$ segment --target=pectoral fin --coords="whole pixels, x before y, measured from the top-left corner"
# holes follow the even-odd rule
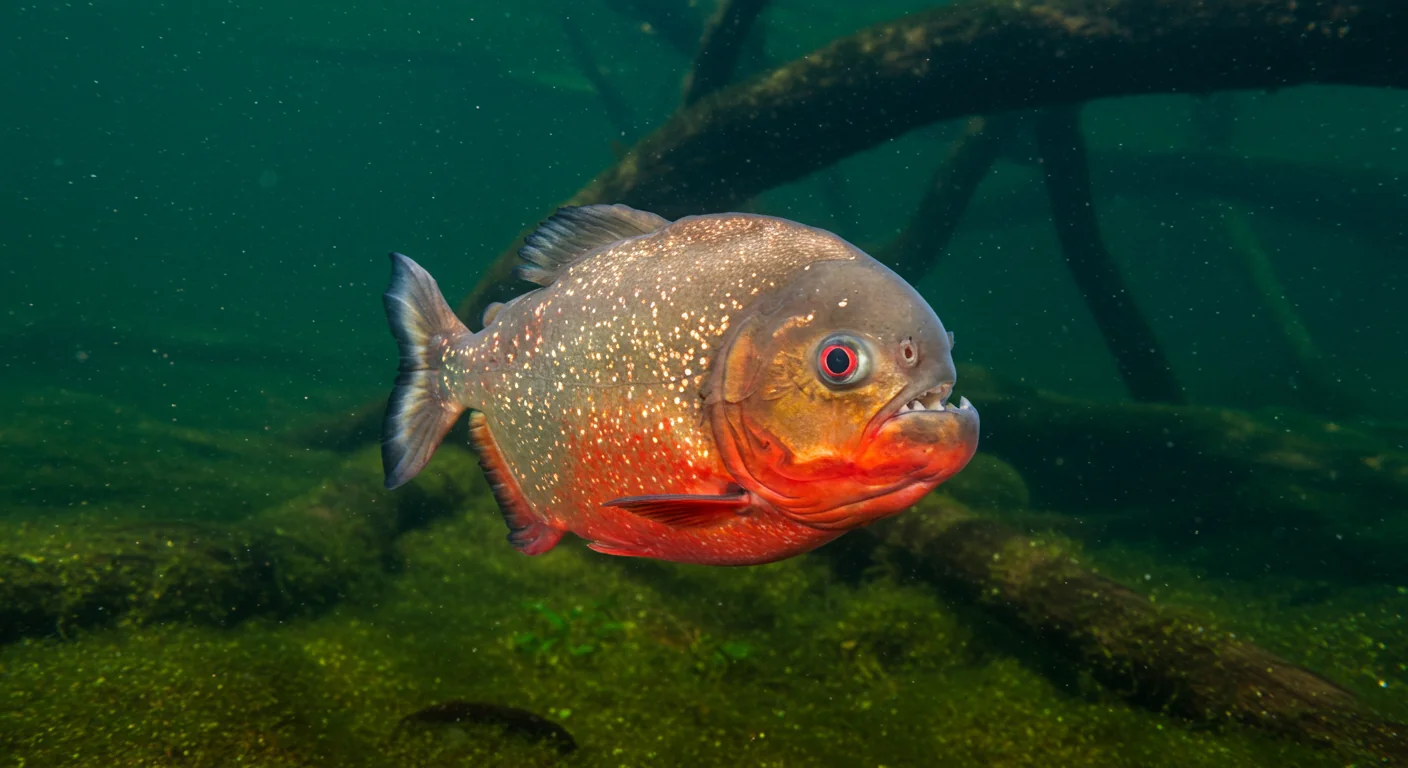
[[[747,492],[741,490],[735,493],[718,495],[661,494],[617,498],[606,502],[602,506],[621,508],[646,519],[673,527],[701,527],[716,524],[742,513],[752,506],[752,500]]]

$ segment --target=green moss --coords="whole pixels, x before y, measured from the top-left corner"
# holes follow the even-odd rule
[[[434,468],[400,494],[390,495],[381,488],[375,447],[353,456],[333,476],[311,489],[239,523],[154,522],[98,525],[41,525],[23,522],[11,527],[0,546],[0,643],[24,635],[66,634],[72,629],[116,622],[140,623],[173,618],[227,625],[257,615],[290,616],[323,609],[345,596],[376,587],[395,560],[393,542],[400,531],[447,512],[484,489],[482,477],[467,451],[446,447]]]
[[[1223,766],[1340,764],[1334,756],[1238,729],[1192,730],[1171,717],[1136,709],[1051,661],[1038,641],[1004,633],[976,611],[955,612],[926,587],[907,582],[904,563],[878,563],[858,583],[840,582],[827,557],[805,557],[758,568],[716,569],[601,556],[570,539],[547,556],[526,559],[505,543],[503,522],[467,451],[443,447],[423,477],[392,495],[381,491],[375,446],[349,458],[289,450],[249,432],[211,436],[133,414],[107,414],[107,402],[66,396],[48,408],[26,405],[35,418],[21,442],[35,491],[11,491],[49,517],[10,526],[0,550],[0,606],[55,637],[0,646],[0,754],[26,766],[231,765],[958,765]],[[1342,679],[1389,710],[1401,706],[1402,648],[1394,593],[1337,591],[1332,599],[1292,604],[1283,586],[1262,591],[1204,582],[1174,566],[1052,536],[1031,547],[1002,550],[995,573],[1061,554],[1136,585],[1150,572],[1178,587],[1151,587],[1157,600],[1175,600]],[[486,725],[398,729],[402,716],[455,697],[523,707],[566,725],[582,748],[567,758]],[[969,513],[1026,515],[1027,487],[1007,464],[982,455],[924,509],[941,527]],[[119,434],[89,453],[54,421],[66,413]],[[55,528],[58,492],[86,512]],[[82,505],[116,477],[122,487],[104,504]],[[274,467],[264,478],[242,472],[256,460]],[[98,473],[109,459],[140,470]],[[236,495],[216,488],[233,476],[243,487]],[[189,491],[150,493],[157,482]]]
[[[956,615],[926,589],[881,576],[853,586],[835,583],[823,558],[802,558],[754,569],[711,569],[605,557],[570,542],[542,558],[526,558],[509,548],[492,502],[476,498],[459,518],[408,535],[400,543],[401,573],[371,598],[341,605],[318,618],[249,622],[230,630],[159,624],[75,637],[72,642],[27,642],[0,649],[5,684],[0,706],[0,747],[21,756],[27,765],[145,765],[178,759],[188,765],[786,765],[1330,765],[1330,756],[1239,732],[1191,731],[1162,716],[1069,692],[999,648],[972,617]],[[498,702],[528,709],[566,725],[582,748],[567,758],[484,725],[398,730],[398,719],[427,705],[452,698]],[[591,653],[525,651],[513,638],[558,632],[564,647],[590,638]]]
[[[1290,578],[1280,575],[1254,579],[1222,579],[1172,558],[1161,558],[1147,550],[1109,542],[1093,553],[1112,578],[1134,585],[1155,602],[1177,606],[1179,610],[1324,675],[1349,688],[1372,707],[1399,721],[1408,720],[1408,598],[1408,586],[1377,584],[1350,586]]]

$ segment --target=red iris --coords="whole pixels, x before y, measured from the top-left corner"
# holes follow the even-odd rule
[[[834,344],[823,348],[821,355],[821,367],[828,377],[835,380],[844,380],[856,371],[859,362],[856,352],[846,346],[838,344]]]

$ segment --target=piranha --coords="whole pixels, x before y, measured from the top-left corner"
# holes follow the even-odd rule
[[[404,255],[392,253],[392,277],[383,301],[400,353],[400,371],[385,414],[382,449],[386,487],[402,486],[420,471],[463,411],[470,410],[470,438],[510,530],[508,541],[528,555],[545,553],[570,531],[601,553],[701,564],[744,565],[776,561],[807,552],[853,529],[902,511],[967,465],[978,445],[979,413],[965,398],[949,403],[956,377],[951,336],[919,293],[891,270],[833,233],[783,219],[746,213],[691,216],[672,221],[621,204],[562,208],[525,240],[517,275],[541,287],[486,310],[481,332],[470,332],[449,308],[432,276]]]

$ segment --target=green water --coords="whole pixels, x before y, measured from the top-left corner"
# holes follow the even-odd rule
[[[353,430],[388,392],[397,359],[380,301],[393,249],[427,265],[453,303],[513,239],[673,114],[690,60],[620,2],[450,3],[84,3],[11,6],[0,11],[0,298],[0,603],[1,619],[0,765],[1345,765],[1354,757],[1259,728],[1178,718],[1101,683],[1051,644],[886,554],[851,543],[767,567],[716,569],[609,558],[570,541],[539,559],[517,554],[457,432],[393,530],[345,522],[385,508],[373,438]],[[1304,87],[1216,96],[1147,96],[1092,102],[1082,113],[1104,239],[1192,405],[1224,409],[1300,441],[1249,460],[1186,444],[1117,415],[1033,437],[1040,424],[984,416],[984,470],[942,495],[976,515],[1078,548],[1083,566],[1335,681],[1388,721],[1408,721],[1408,449],[1408,322],[1408,95],[1391,89]],[[917,284],[958,339],[959,388],[985,409],[980,393],[1047,393],[1092,403],[1130,402],[1113,360],[1063,261],[1028,145],[1019,142],[986,179],[938,267]],[[872,251],[899,232],[962,121],[929,126],[837,162],[830,182],[821,173],[765,192],[752,209],[827,228]],[[763,11],[768,61],[787,62],[839,36],[931,4],[779,1]],[[1228,216],[1239,214],[1350,410],[1306,396],[1307,378],[1246,267]],[[580,747],[569,755],[481,724],[407,730],[400,718],[452,698],[520,707],[562,724]],[[1330,186],[1247,179],[1234,193],[1170,174],[1130,179],[1130,158],[1175,151],[1293,165]],[[635,115],[636,133],[623,137],[568,51],[563,16],[570,14]],[[713,4],[658,1],[698,27]],[[1210,109],[1232,117],[1220,139],[1199,128]]]

